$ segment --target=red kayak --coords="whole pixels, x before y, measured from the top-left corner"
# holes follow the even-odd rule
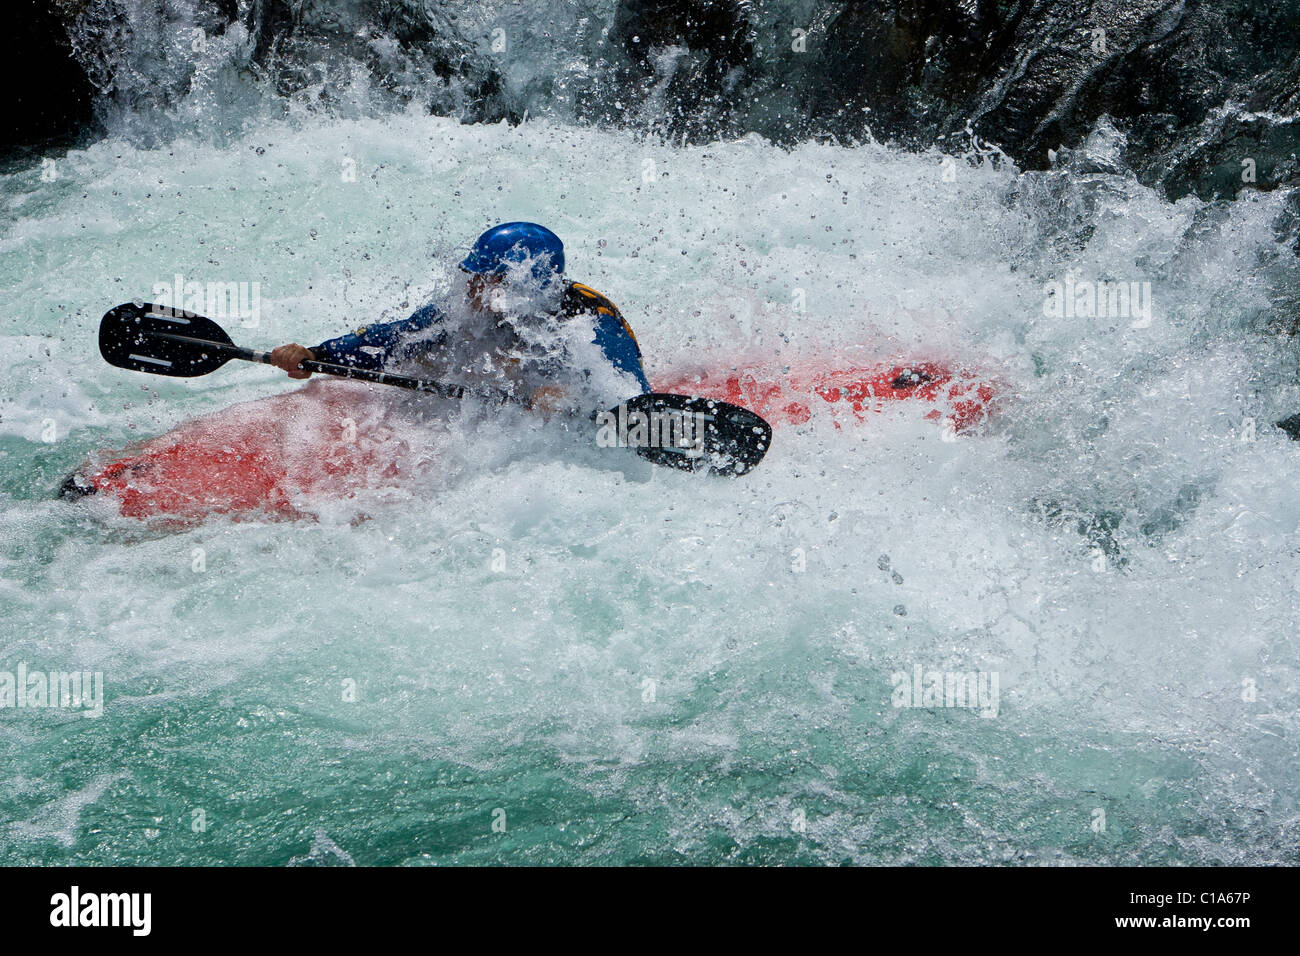
[[[113,501],[121,515],[132,518],[166,518],[188,523],[215,514],[250,515],[273,518],[294,518],[311,516],[299,506],[320,496],[347,498],[361,489],[394,487],[429,463],[428,454],[416,454],[397,432],[413,426],[393,412],[394,390],[335,380],[317,380],[294,392],[243,403],[187,422],[159,437],[120,452],[95,454],[69,477],[62,488],[65,497],[94,496]]]
[[[423,434],[410,412],[409,399],[399,400],[389,388],[319,378],[300,390],[237,405],[187,422],[162,436],[123,451],[97,454],[70,475],[63,487],[64,497],[96,496],[125,517],[192,523],[214,515],[291,519],[311,516],[314,501],[347,499],[360,491],[400,487],[433,463],[428,444],[402,439]],[[698,369],[680,372],[656,381],[656,391],[694,394],[723,400],[757,411],[775,427],[809,422],[820,410],[829,412],[837,427],[862,421],[894,404],[915,403],[923,416],[962,432],[986,418],[993,409],[997,386],[988,377],[937,362],[850,364],[834,369],[829,363],[807,362],[795,368],[756,362],[721,371]]]
[[[837,425],[858,423],[898,402],[909,401],[925,406],[924,418],[942,422],[960,433],[985,420],[993,411],[996,388],[991,377],[937,362],[853,364],[837,369],[829,363],[810,362],[793,367],[759,363],[743,365],[723,371],[701,369],[674,375],[656,383],[656,391],[689,393],[731,402],[760,414],[776,428],[783,424],[802,424],[811,420],[815,411],[828,410]]]

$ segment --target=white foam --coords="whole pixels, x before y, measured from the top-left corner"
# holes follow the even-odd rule
[[[183,143],[152,153],[109,141],[70,156],[76,194],[22,172],[0,180],[7,201],[28,212],[0,233],[0,298],[12,323],[5,355],[5,434],[24,436],[48,414],[86,450],[287,386],[266,368],[232,366],[195,382],[153,380],[104,366],[92,346],[98,313],[173,273],[262,282],[263,327],[238,332],[246,344],[312,343],[379,318],[401,318],[450,280],[458,249],[492,221],[541,219],[565,238],[571,275],[610,296],[636,331],[651,374],[735,355],[803,355],[863,344],[882,356],[944,357],[998,369],[1013,398],[992,430],[951,443],[905,403],[854,431],[821,420],[781,431],[761,469],[739,482],[709,481],[573,451],[539,422],[477,410],[451,416],[435,471],[419,489],[317,506],[320,521],[292,525],[215,522],[179,534],[137,537],[70,524],[54,507],[9,500],[6,524],[25,542],[47,541],[44,566],[11,544],[5,574],[78,584],[40,599],[0,592],[17,633],[31,636],[54,609],[61,654],[101,659],[123,674],[158,676],[159,689],[197,697],[223,687],[256,688],[277,666],[312,676],[291,705],[320,716],[337,713],[335,681],[352,674],[363,685],[362,709],[347,712],[359,750],[377,754],[398,741],[416,753],[492,768],[517,746],[551,753],[596,793],[657,805],[656,785],[637,770],[658,760],[716,775],[765,740],[796,751],[815,727],[866,748],[858,725],[890,727],[905,747],[916,727],[889,708],[888,673],[914,664],[1001,673],[1001,717],[980,725],[936,716],[930,743],[949,755],[978,754],[996,780],[1021,733],[1044,733],[1061,747],[1134,735],[1187,748],[1198,761],[1164,766],[1170,782],[1224,807],[1295,789],[1295,766],[1263,759],[1269,734],[1294,739],[1300,458],[1270,421],[1300,409],[1291,345],[1261,333],[1285,276],[1272,224],[1286,197],[1251,193],[1229,204],[1171,203],[1127,177],[965,167],[946,183],[940,155],[808,145],[784,152],[753,138],[680,150],[613,132],[545,125],[475,127],[416,114],[388,119],[258,127],[226,149]],[[1153,321],[1045,317],[1042,288],[1073,269],[1085,277],[1152,282]],[[815,824],[829,858],[872,858],[852,786],[826,776],[840,764],[822,755],[818,780],[839,813]],[[794,798],[785,793],[757,815],[715,822],[743,841],[772,830]],[[1001,782],[1014,815],[1037,813],[1031,782]],[[1054,768],[1056,786],[1087,791],[1091,771]],[[1226,859],[1232,835],[1188,858]],[[700,826],[682,821],[681,846],[699,846]],[[194,547],[206,548],[207,571],[190,571]],[[356,182],[340,179],[342,157],[356,161]],[[132,402],[147,381],[153,404]]]

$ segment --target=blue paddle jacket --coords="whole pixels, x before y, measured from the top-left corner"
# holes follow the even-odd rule
[[[436,349],[447,340],[448,330],[432,336],[419,334],[444,321],[446,316],[435,306],[426,305],[404,320],[363,327],[350,334],[328,340],[312,348],[316,360],[372,370],[382,370],[393,364],[414,358],[423,352]],[[594,344],[598,346],[605,359],[616,369],[634,376],[643,394],[652,390],[643,368],[641,352],[632,330],[614,305],[602,294],[580,283],[566,282],[560,309],[561,315],[574,321],[585,320],[591,323]]]

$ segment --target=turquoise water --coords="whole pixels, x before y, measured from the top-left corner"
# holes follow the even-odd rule
[[[1284,196],[1254,193],[1228,204],[1169,203],[1126,176],[957,165],[949,182],[941,155],[810,145],[785,153],[757,139],[674,149],[617,133],[530,122],[516,129],[402,115],[381,120],[262,122],[227,144],[182,141],[152,152],[111,139],[59,161],[53,182],[36,168],[0,178],[0,318],[5,372],[0,389],[0,669],[102,671],[106,702],[98,719],[64,709],[0,709],[0,750],[11,780],[0,799],[0,862],[211,864],[686,863],[1297,863],[1297,449],[1267,423],[1300,408],[1293,345],[1269,330],[1291,281],[1275,230]],[[407,434],[440,462],[420,487],[314,505],[318,521],[210,522],[186,530],[151,529],[51,495],[79,460],[242,400],[295,387],[263,367],[231,366],[200,380],[170,381],[116,371],[99,361],[93,334],[103,310],[173,279],[260,282],[260,324],[231,332],[249,346],[315,341],[370,320],[400,317],[448,285],[457,250],[490,221],[544,218],[566,239],[571,274],[610,295],[636,328],[651,374],[749,356],[790,358],[860,346],[882,357],[950,358],[979,364],[1006,383],[999,420],[954,442],[905,406],[852,430],[821,420],[782,433],[760,471],[736,483],[578,457],[538,424],[464,416]],[[1152,283],[1151,320],[1044,316],[1044,283],[1078,276]],[[891,675],[915,668],[999,675],[997,716],[962,707],[895,708]]]

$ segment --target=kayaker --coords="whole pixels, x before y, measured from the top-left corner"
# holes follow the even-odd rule
[[[482,233],[458,268],[466,275],[463,309],[455,301],[445,310],[429,303],[404,320],[368,326],[309,348],[292,342],[273,349],[270,361],[296,379],[308,379],[312,373],[300,367],[303,361],[314,360],[373,370],[417,371],[465,385],[488,384],[513,390],[531,407],[554,408],[573,392],[590,386],[600,401],[619,401],[651,390],[634,334],[615,306],[597,290],[565,278],[562,241],[549,229],[530,222],[509,222]]]

